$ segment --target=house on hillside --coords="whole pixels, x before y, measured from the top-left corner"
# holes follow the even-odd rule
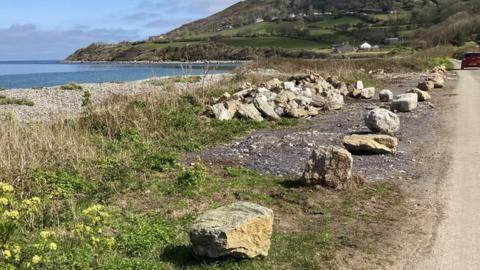
[[[367,42],[364,42],[364,43],[360,45],[359,49],[364,50],[370,50],[372,49],[372,45]]]
[[[264,20],[263,18],[257,18],[255,22],[257,23],[261,23],[265,21]]]
[[[349,53],[355,51],[355,48],[349,44],[348,43],[344,44],[346,43],[342,44],[336,44],[332,45],[332,53],[342,54],[345,53]]]

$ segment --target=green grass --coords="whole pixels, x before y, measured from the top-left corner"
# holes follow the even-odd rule
[[[326,44],[308,40],[300,39],[285,37],[268,37],[250,38],[247,37],[243,38],[223,38],[218,41],[230,46],[241,47],[273,47],[289,49],[311,49],[324,48],[329,45]]]
[[[310,28],[326,28],[341,25],[347,24],[354,25],[363,22],[362,20],[356,17],[350,16],[343,16],[345,17],[335,18],[329,18],[318,22],[312,23],[308,25]]]
[[[188,45],[198,43],[196,42],[173,42],[159,43],[155,43],[147,42],[134,46],[140,49],[148,50],[152,50],[164,48],[169,47],[183,47]]]

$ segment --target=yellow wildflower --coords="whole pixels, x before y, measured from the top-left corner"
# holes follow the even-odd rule
[[[11,252],[8,250],[3,250],[2,253],[3,253],[3,257],[8,260],[9,259],[11,258]]]
[[[14,191],[14,189],[12,185],[6,183],[0,182],[0,190],[4,192],[5,193],[10,193]]]
[[[36,265],[40,263],[42,261],[42,257],[38,255],[34,255],[32,258],[32,265]]]
[[[44,230],[46,231],[42,231],[41,230],[40,235],[43,239],[45,239],[56,236],[56,233],[52,231]]]
[[[53,242],[51,242],[50,244],[49,242],[48,249],[52,251],[58,250],[57,249],[57,244]]]
[[[7,219],[16,220],[20,217],[20,213],[18,211],[14,210],[8,210],[3,213],[3,217]]]
[[[9,202],[8,198],[2,197],[0,197],[0,205],[1,205],[5,206],[9,204]]]

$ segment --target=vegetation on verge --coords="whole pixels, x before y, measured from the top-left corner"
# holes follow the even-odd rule
[[[247,81],[256,84],[269,78],[242,73],[204,88],[188,87],[184,90],[174,89],[136,96],[117,96],[93,109],[88,91],[84,92],[82,100],[84,112],[80,118],[56,123],[32,124],[19,123],[13,120],[1,122],[0,145],[0,172],[2,179],[15,189],[10,200],[20,203],[31,198],[38,198],[38,209],[28,225],[21,225],[8,241],[13,247],[20,246],[21,260],[7,262],[14,267],[28,268],[28,263],[38,269],[270,269],[332,268],[335,264],[336,256],[348,250],[372,261],[377,260],[376,253],[388,245],[385,240],[390,229],[398,225],[405,210],[402,203],[404,199],[397,187],[387,184],[374,184],[352,193],[341,193],[325,190],[312,193],[299,185],[297,180],[265,176],[240,168],[206,166],[199,160],[191,166],[184,165],[182,155],[186,152],[195,151],[229,140],[253,130],[293,126],[302,122],[286,119],[276,122],[256,122],[244,120],[216,121],[203,116],[212,97],[233,91]],[[263,260],[243,261],[229,259],[201,260],[194,258],[188,242],[188,229],[200,212],[239,200],[253,201],[274,209],[276,218],[271,255]],[[296,71],[308,68],[324,73],[322,62],[310,63],[299,61]],[[15,253],[11,247],[4,244],[1,248],[0,259],[6,265],[8,251]],[[41,236],[43,231],[51,232],[45,241]],[[351,68],[369,68],[360,64]],[[13,202],[8,210],[16,210]],[[173,87],[173,83],[161,86]]]

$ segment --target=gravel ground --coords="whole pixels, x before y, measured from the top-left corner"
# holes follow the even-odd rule
[[[71,118],[82,112],[82,106],[81,108],[83,90],[62,90],[59,85],[55,87],[46,87],[42,89],[12,89],[1,92],[1,95],[12,98],[26,99],[34,102],[34,106],[4,105],[0,105],[0,121],[6,113],[12,113],[17,120],[24,122],[41,122]],[[135,95],[145,93],[150,93],[156,91],[161,91],[163,87],[155,86],[145,83],[147,80],[118,83],[109,83],[81,84],[83,88],[90,91],[92,100],[95,105],[103,102],[115,95]],[[187,87],[199,87],[200,83],[193,84],[177,83],[176,86],[180,89]],[[213,82],[219,79],[222,75],[210,75],[206,82]]]
[[[204,152],[187,155],[188,160],[199,158],[208,163],[229,165],[242,165],[266,174],[296,178],[300,177],[303,172],[305,164],[313,149],[320,145],[341,145],[342,137],[348,134],[368,132],[363,120],[364,116],[368,110],[382,106],[388,108],[388,104],[381,103],[376,96],[373,100],[362,100],[347,98],[346,105],[342,110],[323,113],[312,119],[306,127],[267,131],[258,131],[236,141],[210,149]],[[414,177],[416,173],[410,169],[419,162],[415,155],[422,140],[417,140],[428,135],[437,118],[438,111],[434,103],[427,102],[422,102],[414,113],[400,113],[402,127],[400,132],[397,136],[400,141],[398,154],[394,155],[354,155],[354,170],[356,174],[373,181]],[[404,93],[408,89],[416,86],[417,82],[423,78],[424,74],[415,74],[393,75],[383,76],[393,83],[389,89],[396,94]],[[432,102],[436,100],[445,91],[436,89],[432,93]]]

